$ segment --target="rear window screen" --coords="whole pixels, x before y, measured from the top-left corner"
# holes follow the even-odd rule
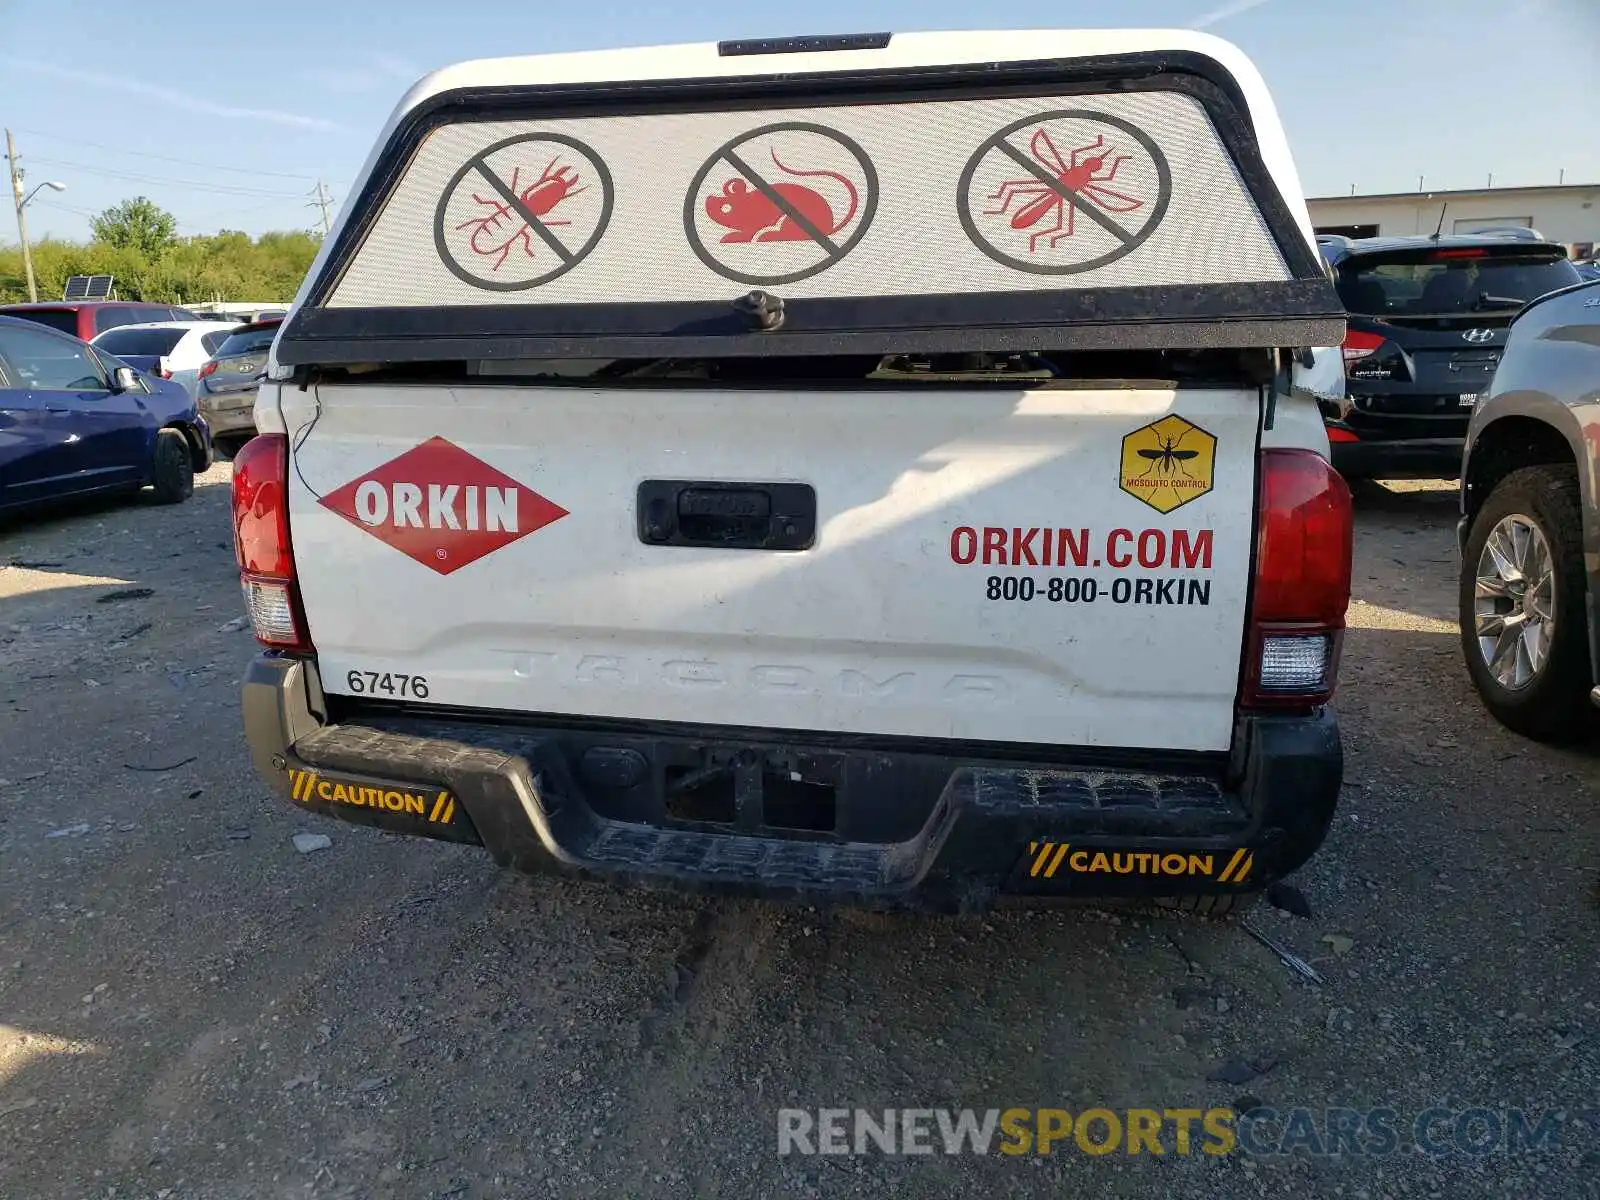
[[[277,331],[277,326],[269,328],[237,332],[229,336],[216,353],[216,357],[220,358],[264,351],[269,348]]]
[[[462,121],[432,130],[408,163],[324,305],[329,308],[726,302],[755,286],[780,288],[784,298],[869,298],[1282,281],[1292,277],[1253,198],[1201,104],[1185,96],[1148,90],[1065,100],[1049,96],[598,116],[565,120]]]
[[[1518,255],[1450,249],[1392,256],[1370,256],[1347,261],[1338,271],[1337,290],[1348,311],[1372,316],[1470,313],[1516,307],[1543,294],[1581,281],[1578,272],[1568,260],[1545,255]]]
[[[122,356],[131,355],[158,356],[169,354],[183,337],[186,331],[181,329],[118,329],[101,336],[95,344],[111,354]]]
[[[77,316],[76,312],[67,310],[7,310],[4,315],[19,317],[71,335],[76,336],[78,331]]]

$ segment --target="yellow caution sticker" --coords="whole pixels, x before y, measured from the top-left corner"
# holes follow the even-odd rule
[[[1254,853],[1246,848],[1221,852],[1184,852],[1167,850],[1127,851],[1072,847],[1069,842],[1031,841],[1028,847],[1028,876],[1038,879],[1054,879],[1060,874],[1087,876],[1103,875],[1184,877],[1240,886],[1249,883],[1254,865]]]
[[[347,805],[424,818],[430,824],[452,825],[456,814],[456,799],[446,790],[419,792],[365,785],[305,770],[290,769],[291,798],[298,803],[309,804],[316,802]]]
[[[1160,512],[1167,513],[1209,492],[1213,485],[1217,438],[1193,423],[1174,414],[1137,429],[1123,437],[1119,481],[1122,490]]]

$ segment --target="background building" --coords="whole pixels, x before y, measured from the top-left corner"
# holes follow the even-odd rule
[[[1600,183],[1527,187],[1512,187],[1311,198],[1308,203],[1313,225],[1318,233],[1340,233],[1351,237],[1430,234],[1439,226],[1440,214],[1444,210],[1443,233],[1468,233],[1493,226],[1520,226],[1533,228],[1552,241],[1565,244],[1574,258],[1591,258],[1600,239]]]

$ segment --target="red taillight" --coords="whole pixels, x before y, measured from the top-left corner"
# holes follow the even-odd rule
[[[1457,249],[1440,249],[1429,257],[1435,260],[1477,258],[1486,257],[1488,252],[1483,248],[1461,248]]]
[[[1360,441],[1359,436],[1352,430],[1344,426],[1326,425],[1326,432],[1330,443],[1355,443]]]
[[[1353,522],[1350,493],[1344,481],[1322,456],[1310,450],[1269,449],[1260,453],[1260,507],[1256,569],[1243,700],[1245,707],[1304,707],[1325,702],[1333,693],[1350,587]]]
[[[312,650],[296,581],[288,521],[288,438],[283,434],[255,436],[233,458],[232,498],[235,551],[247,608],[257,640],[273,649]]]
[[[213,359],[204,363],[199,369],[197,379],[204,379],[215,373],[217,369],[217,362]]]
[[[1348,330],[1341,347],[1344,361],[1347,363],[1367,357],[1375,353],[1384,343],[1386,339],[1380,334],[1356,330]]]

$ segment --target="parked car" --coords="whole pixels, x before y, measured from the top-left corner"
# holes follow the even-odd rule
[[[1521,235],[1494,232],[1445,237],[1372,238],[1320,246],[1350,316],[1343,348],[1347,380],[1346,397],[1327,422],[1334,464],[1347,477],[1454,477],[1459,473],[1464,440],[1472,412],[1495,370],[1512,316],[1530,299],[1581,281],[1561,245],[1530,240]]]
[[[178,384],[146,374],[80,339],[23,319],[0,316],[0,511],[96,492],[135,491],[149,485],[160,503],[180,503],[192,493],[194,475],[210,466],[212,450],[208,430],[191,396]]]
[[[256,433],[253,412],[257,389],[266,369],[268,350],[282,320],[272,320],[235,327],[214,353],[214,357],[199,368],[196,394],[200,411],[210,426],[218,452],[229,458]]]
[[[1575,262],[1574,266],[1582,277],[1587,280],[1600,280],[1600,260],[1590,259]]]
[[[201,320],[159,324],[147,324],[120,326],[96,337],[90,342],[138,369],[178,383],[193,395],[196,390],[199,370],[227,340],[232,328]]]
[[[87,341],[114,327],[131,324],[199,320],[198,315],[178,306],[149,302],[127,301],[65,301],[55,302],[22,303],[0,306],[0,315],[22,318],[57,329]]]
[[[1504,351],[1484,400],[1477,405],[1468,430],[1462,474],[1460,540],[1463,551],[1459,593],[1461,638],[1469,672],[1488,709],[1506,726],[1539,740],[1565,740],[1590,727],[1600,674],[1600,574],[1591,553],[1600,542],[1600,316],[1600,281],[1590,281],[1539,299],[1522,310],[1511,324]]]

